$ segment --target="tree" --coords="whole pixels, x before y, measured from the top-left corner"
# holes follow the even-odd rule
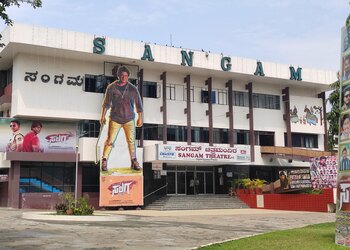
[[[20,7],[21,4],[24,3],[30,4],[34,9],[42,6],[42,4],[41,0],[1,0],[0,3],[0,19],[1,17],[4,21],[6,25],[11,25],[13,24],[13,20],[8,16],[6,12],[9,7],[14,6]],[[2,47],[5,45],[2,43],[0,43],[0,47]],[[0,33],[0,41],[2,37]]]
[[[328,133],[328,146],[329,150],[334,150],[334,147],[338,144],[338,140],[337,138],[339,131],[340,106],[340,81],[338,77],[338,80],[330,85],[331,89],[333,89],[327,100],[330,103],[331,107],[331,111],[327,113],[326,118],[328,122],[329,126]]]

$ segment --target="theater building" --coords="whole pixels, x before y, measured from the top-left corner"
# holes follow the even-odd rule
[[[287,65],[212,53],[208,51],[105,37],[98,35],[28,25],[17,24],[2,31],[4,47],[0,48],[0,113],[2,117],[0,127],[0,149],[1,153],[0,170],[0,206],[22,208],[53,207],[62,192],[73,192],[77,189],[78,196],[88,193],[92,202],[98,203],[100,166],[95,163],[99,157],[95,151],[100,129],[101,106],[106,87],[114,78],[111,72],[119,65],[126,65],[130,71],[130,82],[139,88],[143,104],[143,127],[136,129],[137,146],[143,149],[143,196],[145,205],[159,197],[166,195],[226,194],[231,180],[244,177],[265,179],[270,182],[277,180],[279,169],[309,168],[309,157],[327,156],[327,124],[325,118],[325,92],[336,79],[336,72],[301,67],[300,65]],[[10,152],[5,149],[11,134],[9,123],[15,119],[21,121],[21,130],[25,135],[31,128],[32,121],[40,121],[43,127],[38,135],[43,144],[43,152]],[[197,187],[195,192],[190,181],[195,179]]]

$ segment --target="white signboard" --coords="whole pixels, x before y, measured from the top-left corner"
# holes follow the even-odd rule
[[[194,145],[180,145],[162,144],[158,144],[158,160],[165,161],[199,161],[232,162],[250,162],[250,146],[246,145],[237,145],[233,147],[225,147]]]
[[[162,163],[160,162],[161,163],[157,162],[152,162],[152,170],[156,170],[161,171],[162,169]]]

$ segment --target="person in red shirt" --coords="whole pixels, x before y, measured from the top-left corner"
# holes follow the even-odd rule
[[[40,140],[38,136],[37,136],[40,132],[42,128],[42,126],[41,122],[37,121],[32,122],[31,131],[27,133],[24,137],[22,147],[22,152],[43,152],[43,149],[40,144]]]

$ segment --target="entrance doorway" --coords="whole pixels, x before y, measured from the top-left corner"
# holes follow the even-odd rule
[[[181,167],[181,170],[175,167],[174,170],[167,170],[167,184],[168,182],[167,193],[170,194],[187,195],[210,194],[214,194],[214,171],[213,167],[203,169],[199,167],[195,168],[196,167],[186,167],[188,168]]]

